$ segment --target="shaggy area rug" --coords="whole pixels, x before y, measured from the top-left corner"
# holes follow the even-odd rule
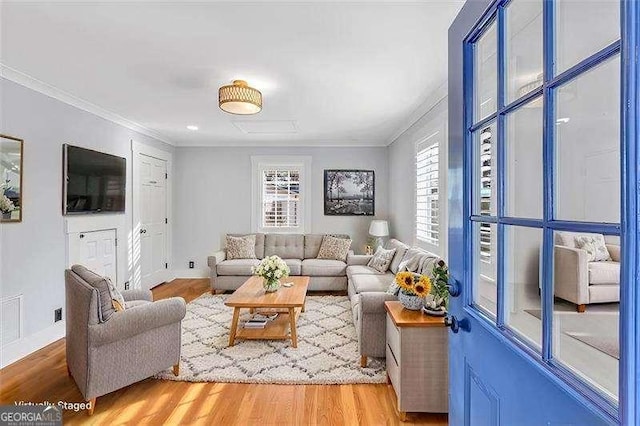
[[[201,382],[263,383],[278,384],[333,384],[386,383],[386,373],[384,359],[370,358],[368,368],[360,368],[356,330],[353,323],[350,302],[346,296],[307,296],[305,311],[298,317],[298,349],[292,348],[290,340],[279,341],[261,340],[237,340],[233,347],[228,347],[229,332],[233,309],[224,305],[225,295],[206,294],[188,303],[186,316],[182,323],[182,349],[180,375],[176,377],[169,370],[160,373],[155,377],[171,380]],[[243,310],[240,319],[240,324],[249,317],[248,310]]]

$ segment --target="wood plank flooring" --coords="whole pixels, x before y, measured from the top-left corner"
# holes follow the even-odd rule
[[[156,425],[200,424],[215,425],[382,425],[410,424],[431,425],[447,425],[447,415],[409,414],[406,423],[399,422],[395,408],[395,395],[389,385],[268,385],[213,383],[191,383],[148,379],[98,398],[94,415],[89,417],[86,412],[64,411],[64,425],[86,424],[91,425],[151,424]],[[12,404],[19,401],[48,402],[55,403],[59,401],[82,402],[82,397],[73,381],[66,373],[65,342],[61,339],[0,371],[0,404]],[[209,279],[180,279],[156,287],[153,291],[155,300],[179,295],[188,302],[209,290]]]

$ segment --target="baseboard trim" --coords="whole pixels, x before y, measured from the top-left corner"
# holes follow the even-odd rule
[[[0,356],[0,369],[5,367],[58,340],[65,337],[66,331],[65,321],[63,320],[33,334],[10,343],[1,349]]]
[[[176,278],[210,278],[210,273],[209,269],[185,269],[183,270],[174,270],[172,275]]]

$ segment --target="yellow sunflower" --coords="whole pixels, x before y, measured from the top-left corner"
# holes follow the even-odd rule
[[[423,297],[430,293],[431,287],[431,281],[427,276],[421,275],[418,281],[414,286],[414,291],[417,296],[422,297]]]
[[[409,290],[412,291],[413,289],[414,284],[413,277],[413,273],[406,271],[402,271],[404,272],[400,272],[396,275],[395,280],[399,287],[405,290]]]

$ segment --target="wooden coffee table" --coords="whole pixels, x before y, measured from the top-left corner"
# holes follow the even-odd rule
[[[308,276],[299,276],[291,277],[281,280],[282,283],[289,282],[293,283],[292,287],[281,286],[278,291],[271,293],[265,293],[263,286],[263,279],[255,276],[249,279],[230,296],[224,301],[226,305],[234,308],[229,340],[229,346],[233,346],[236,339],[284,340],[291,338],[293,348],[297,348],[297,340],[296,321],[299,314],[304,311],[304,307],[309,280]],[[238,328],[240,311],[243,307],[253,312],[260,309],[269,313],[278,312],[278,318],[268,322],[264,328]]]

